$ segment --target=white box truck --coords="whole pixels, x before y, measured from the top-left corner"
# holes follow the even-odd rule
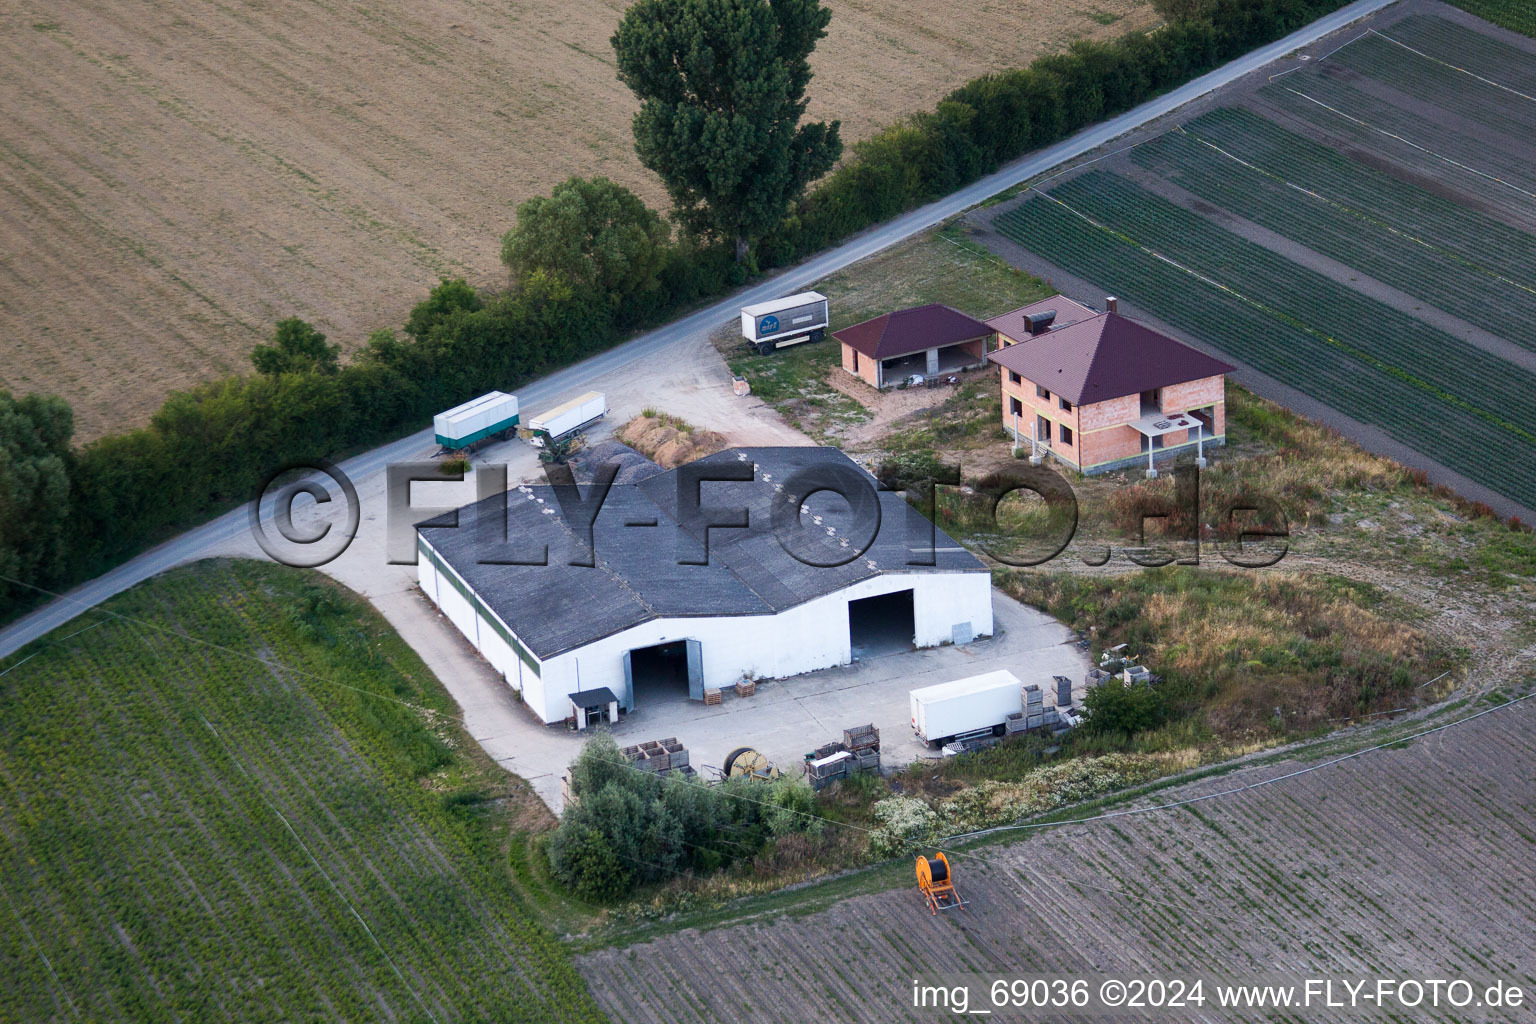
[[[436,440],[443,450],[454,451],[467,448],[486,438],[515,428],[518,423],[519,409],[517,396],[493,391],[434,416],[434,431]]]
[[[931,746],[939,746],[956,737],[988,730],[996,732],[1002,729],[1008,715],[1022,712],[1021,681],[1009,670],[995,671],[914,690],[909,693],[912,727],[919,738]]]
[[[559,441],[602,419],[607,412],[605,394],[598,392],[588,392],[528,420],[527,428],[529,432],[528,440],[534,447],[543,448],[548,441]]]
[[[748,343],[760,354],[767,354],[777,349],[807,341],[816,342],[823,339],[828,325],[828,299],[818,292],[805,292],[766,302],[743,307],[741,311],[741,330]]]

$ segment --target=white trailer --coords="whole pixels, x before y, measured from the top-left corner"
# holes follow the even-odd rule
[[[987,730],[997,731],[1003,727],[1008,715],[1022,711],[1022,695],[1020,680],[1006,669],[913,690],[909,693],[912,727],[919,738],[931,746],[938,746],[955,737]]]
[[[559,441],[602,419],[607,412],[605,394],[598,392],[587,392],[529,420],[527,425],[529,432],[528,441],[535,447],[543,448],[548,441]]]
[[[761,354],[803,342],[815,342],[823,340],[828,323],[828,299],[818,292],[805,292],[766,302],[743,307],[741,311],[741,330],[748,343]]]
[[[483,439],[516,427],[519,415],[518,399],[513,395],[493,391],[434,416],[434,431],[437,443],[444,449],[451,451],[467,448]]]

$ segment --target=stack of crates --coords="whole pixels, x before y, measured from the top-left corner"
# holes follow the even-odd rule
[[[853,754],[859,771],[879,771],[881,763],[880,756],[880,737],[878,728],[871,723],[843,730],[843,745]]]
[[[676,738],[668,738],[660,741],[661,746],[668,756],[668,768],[673,770],[689,766],[689,753]]]
[[[1071,703],[1071,693],[1072,687],[1071,680],[1067,677],[1058,675],[1054,677],[1057,689],[1056,696],[1056,707],[1068,707]]]
[[[1032,684],[1023,685],[1022,692],[1025,721],[1025,728],[1031,731],[1041,727],[1044,723],[1043,692],[1038,684]]]
[[[665,749],[660,741],[653,740],[641,743],[640,747],[644,757],[643,766],[647,771],[656,772],[663,772],[671,767],[670,753]]]

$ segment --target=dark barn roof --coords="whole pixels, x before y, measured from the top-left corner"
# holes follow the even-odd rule
[[[885,314],[835,332],[834,337],[870,358],[883,359],[898,357],[933,348],[939,348],[988,336],[992,331],[986,324],[946,305],[934,303],[927,305]]]
[[[807,564],[786,552],[770,526],[772,498],[798,470],[836,465],[869,477],[838,449],[818,447],[732,448],[690,465],[751,467],[752,480],[703,483],[700,503],[707,508],[746,508],[749,526],[708,530],[708,565],[677,564],[703,558],[703,528],[678,525],[679,470],[667,471],[633,485],[613,485],[593,525],[596,566],[570,565],[593,557],[570,525],[551,486],[521,486],[506,492],[506,533],[501,533],[500,495],[418,525],[423,537],[540,659],[550,658],[654,618],[773,614],[886,572],[988,571],[974,556],[934,528],[935,566],[906,565],[914,537],[926,537],[931,527],[898,493],[878,492],[879,526],[869,550],[845,565],[825,568]],[[804,503],[821,522],[803,520],[819,540],[828,526],[837,532],[826,543],[832,545],[851,533],[847,505],[837,496],[821,492]],[[536,559],[548,546],[548,565],[501,564]]]
[[[1234,367],[1117,313],[1104,313],[1032,337],[1028,335],[988,355],[991,361],[1080,406],[1230,372]]]

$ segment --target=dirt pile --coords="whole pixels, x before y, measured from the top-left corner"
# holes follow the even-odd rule
[[[664,413],[641,414],[620,428],[616,436],[626,444],[645,455],[664,468],[669,469],[725,449],[730,445],[723,435],[715,431],[701,430],[678,418]]]

